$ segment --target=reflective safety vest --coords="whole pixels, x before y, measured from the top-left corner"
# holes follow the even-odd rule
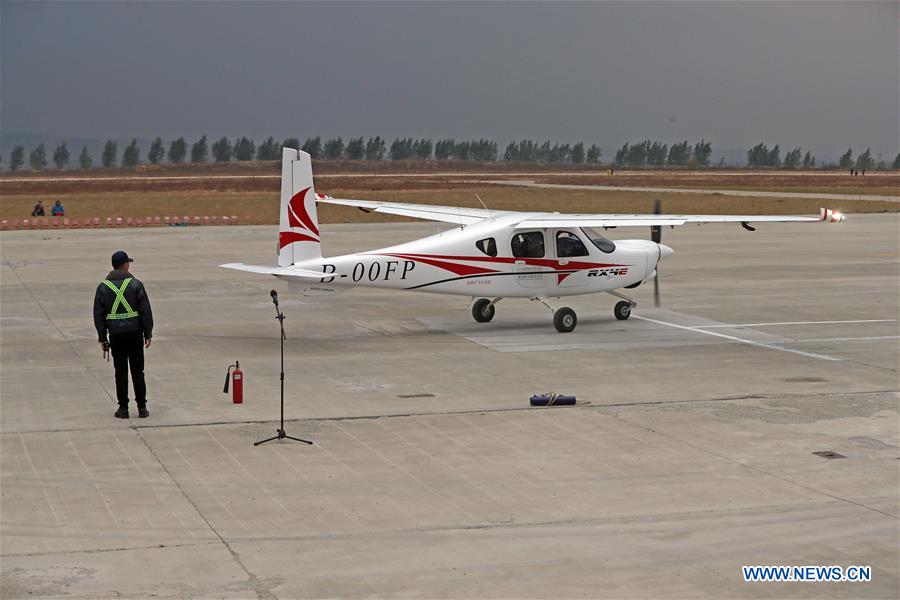
[[[111,320],[126,319],[140,316],[138,312],[134,311],[123,295],[132,278],[125,278],[120,288],[109,280],[104,280],[103,283],[116,294],[116,297],[109,314],[107,314],[106,319]],[[117,313],[117,309],[121,306],[125,312]]]

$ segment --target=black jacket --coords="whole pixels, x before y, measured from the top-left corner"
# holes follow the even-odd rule
[[[152,338],[153,321],[150,303],[142,282],[125,270],[113,270],[105,278],[121,289],[124,279],[132,278],[125,290],[124,297],[128,304],[139,315],[126,318],[109,319],[117,294],[102,282],[98,285],[95,295],[93,312],[95,325],[98,335],[98,339],[102,342],[107,340],[107,332],[112,334],[142,331],[145,338]],[[126,313],[126,309],[120,304],[115,312],[120,315]]]

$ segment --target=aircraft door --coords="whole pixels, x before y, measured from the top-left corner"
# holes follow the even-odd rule
[[[556,282],[559,288],[574,288],[587,286],[590,281],[587,270],[581,269],[574,272],[564,273],[564,271],[572,269],[576,265],[590,260],[590,254],[587,247],[575,230],[565,230],[561,229],[554,232],[555,246],[558,270],[563,272],[556,276]]]
[[[547,275],[542,273],[550,270],[545,266],[528,259],[539,259],[544,258],[546,253],[545,248],[544,233],[540,231],[525,231],[514,233],[510,241],[511,254],[514,259],[513,267],[514,279],[521,287],[538,290],[545,287]]]

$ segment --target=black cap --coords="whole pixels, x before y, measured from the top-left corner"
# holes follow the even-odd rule
[[[125,251],[119,250],[112,254],[111,261],[113,267],[119,266],[127,262],[133,262],[134,259],[129,257]]]

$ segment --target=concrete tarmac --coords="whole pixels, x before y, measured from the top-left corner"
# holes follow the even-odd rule
[[[652,309],[652,288],[632,290],[640,303],[629,321],[614,320],[610,295],[557,300],[579,312],[579,326],[572,334],[556,334],[546,307],[526,301],[502,301],[492,324],[473,323],[466,298],[360,289],[329,299],[290,297],[283,282],[217,268],[224,262],[273,263],[274,227],[190,228],[4,232],[0,243],[0,595],[4,598],[222,597],[235,598],[389,597],[598,598],[774,597],[897,598],[900,594],[900,421],[898,415],[900,344],[900,219],[896,214],[852,215],[841,225],[762,224],[755,233],[722,224],[663,230],[663,241],[676,249],[661,271],[664,308]],[[122,248],[137,258],[132,268],[149,289],[157,325],[153,346],[146,352],[150,419],[116,420],[112,366],[101,357],[91,319],[91,299],[112,251]],[[820,565],[871,565],[872,581],[865,583],[745,583],[741,565]],[[368,249],[433,233],[440,224],[323,225],[325,254]],[[278,427],[279,347],[269,288],[280,289],[286,320],[286,430],[315,441],[313,446],[284,442],[252,447]],[[226,367],[237,359],[245,373],[245,403],[235,406],[222,391]],[[529,408],[529,395],[549,391],[578,395],[576,407]],[[619,230],[612,237],[645,237],[650,232]]]

